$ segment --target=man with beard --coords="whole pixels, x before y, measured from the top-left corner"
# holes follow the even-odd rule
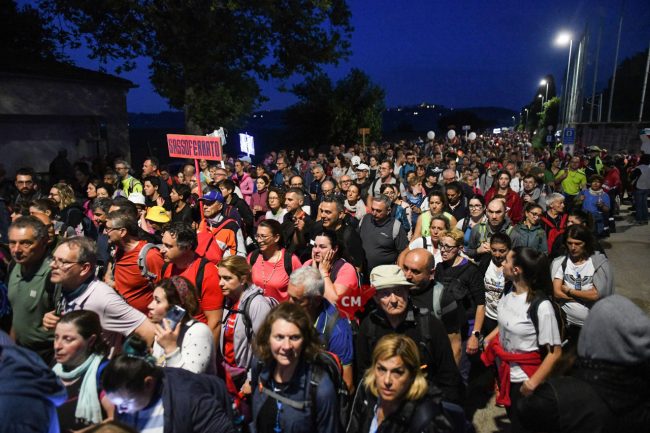
[[[33,169],[28,167],[24,168],[21,168],[17,171],[15,181],[15,186],[18,190],[18,194],[14,201],[14,207],[18,207],[22,204],[27,205],[31,202],[44,196],[38,191],[36,182],[35,181],[35,174]]]
[[[310,238],[313,241],[316,235],[324,229],[330,230],[336,233],[340,247],[346,252],[353,266],[362,274],[365,270],[365,254],[362,245],[362,240],[351,222],[351,218],[345,214],[345,209],[342,200],[337,197],[324,197],[320,205],[321,220],[314,223],[311,229]]]

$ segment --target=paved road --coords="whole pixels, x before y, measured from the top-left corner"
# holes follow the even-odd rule
[[[615,282],[615,292],[629,298],[643,309],[650,315],[650,225],[640,226],[631,225],[627,220],[628,212],[626,208],[622,212],[623,220],[617,222],[617,233],[612,234],[607,240],[602,242],[612,266]],[[477,410],[473,417],[473,422],[478,433],[510,432],[509,423],[505,410],[495,406],[493,396],[487,401],[488,395],[483,392],[488,386],[480,386],[478,390],[469,391],[475,396]]]

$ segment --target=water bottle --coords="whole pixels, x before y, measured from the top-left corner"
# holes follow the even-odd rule
[[[574,286],[574,290],[581,290],[582,282],[580,273],[576,273],[576,278]]]

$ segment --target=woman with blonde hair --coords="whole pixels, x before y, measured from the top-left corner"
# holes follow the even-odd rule
[[[371,367],[366,371],[353,403],[351,418],[346,431],[363,433],[386,432],[394,433],[409,432],[413,433],[428,432],[451,431],[452,426],[443,414],[440,401],[435,398],[439,392],[428,383],[421,365],[420,353],[416,343],[410,338],[401,334],[389,334],[380,339],[373,350]]]
[[[59,234],[63,236],[85,236],[96,240],[97,234],[96,229],[89,219],[85,215],[84,209],[75,200],[75,196],[74,191],[70,185],[63,183],[57,183],[51,187],[48,198],[54,202],[60,211],[57,218],[62,224],[60,229]]]

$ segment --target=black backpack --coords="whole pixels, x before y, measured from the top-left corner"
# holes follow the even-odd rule
[[[566,338],[566,331],[567,323],[566,314],[554,299],[550,298],[544,294],[538,293],[531,302],[530,306],[528,310],[528,314],[534,326],[536,334],[539,335],[539,320],[537,312],[540,304],[544,301],[549,301],[551,304],[557,321],[562,343]],[[543,358],[546,354],[546,348],[540,346],[540,351]]]
[[[291,399],[276,392],[268,388],[260,382],[259,387],[260,391],[270,397],[277,401],[299,410],[309,410],[311,415],[313,425],[316,426],[317,405],[317,391],[324,375],[328,375],[334,386],[337,396],[337,404],[339,411],[339,431],[345,431],[345,427],[348,422],[351,406],[351,401],[348,389],[343,377],[343,373],[342,366],[339,359],[335,354],[325,351],[320,351],[311,365],[309,381],[307,385],[307,392],[309,396],[309,400],[303,401]],[[259,374],[263,367],[262,361],[258,361],[257,372]],[[254,379],[257,376],[253,374]]]
[[[230,308],[226,307],[230,312],[242,315],[242,319],[245,327],[245,334],[248,341],[252,343],[253,332],[252,320],[250,314],[250,306],[254,298],[258,296],[263,296],[272,308],[279,303],[275,298],[269,297],[263,295],[263,291],[264,290],[260,289],[250,296],[247,297],[241,305],[239,309]],[[223,324],[228,319],[227,315],[223,318]]]

